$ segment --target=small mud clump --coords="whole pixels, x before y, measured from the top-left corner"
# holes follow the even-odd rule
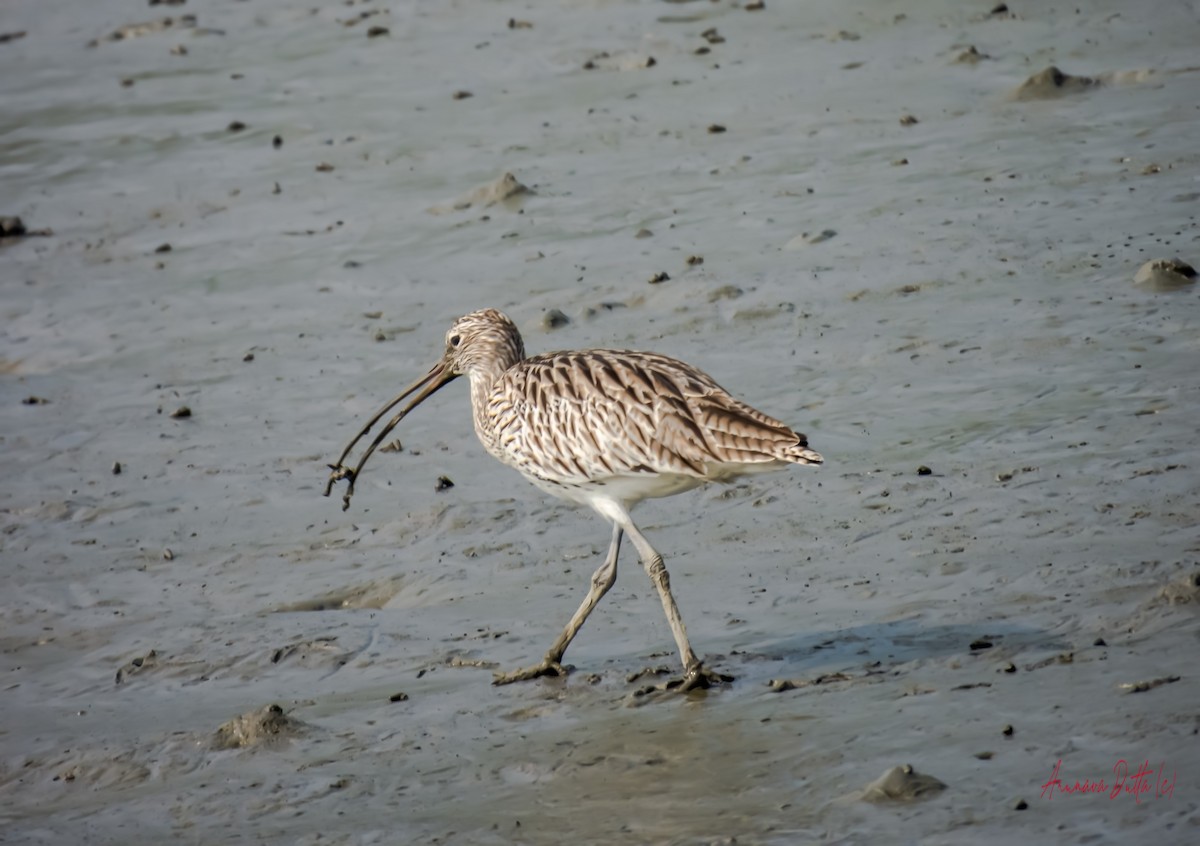
[[[1027,78],[1012,94],[1012,100],[1023,100],[1048,99],[1086,91],[1100,84],[1099,80],[1085,76],[1077,76],[1066,73],[1055,66],[1051,66]]]
[[[259,709],[245,713],[223,724],[216,730],[213,742],[214,749],[235,749],[277,744],[302,734],[305,729],[305,724],[288,716],[279,704],[271,704]]]
[[[935,777],[915,771],[911,765],[894,767],[872,782],[863,790],[861,797],[863,801],[878,803],[885,802],[910,802],[928,799],[946,789],[947,785]]]
[[[1134,277],[1135,286],[1155,292],[1163,292],[1183,289],[1195,284],[1197,280],[1197,271],[1190,265],[1176,258],[1171,259],[1154,259],[1143,264]]]

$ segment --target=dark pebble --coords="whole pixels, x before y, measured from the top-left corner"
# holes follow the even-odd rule
[[[917,474],[920,476],[927,476],[932,474],[932,469],[925,465],[922,465],[917,468]]]
[[[191,408],[185,405],[178,408],[170,414],[170,417],[175,418],[190,418],[192,414]]]
[[[272,140],[272,144],[275,149],[281,148],[283,144],[283,138],[279,135],[275,135]]]
[[[16,216],[7,216],[5,217],[0,217],[0,235],[5,236],[20,236],[26,234],[27,229],[21,218]]]
[[[993,647],[993,643],[990,641],[982,638],[974,640],[970,643],[969,648],[974,651],[989,649]]]
[[[445,476],[439,476],[435,487],[435,491],[440,492],[447,490],[454,487],[454,484],[452,480]]]
[[[393,694],[389,697],[389,702],[393,703],[407,701],[409,698],[408,694],[402,692],[398,692]]]

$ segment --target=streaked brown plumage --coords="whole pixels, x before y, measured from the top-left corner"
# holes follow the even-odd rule
[[[593,608],[614,583],[620,542],[628,533],[661,599],[684,664],[684,689],[728,679],[705,668],[690,647],[662,559],[633,523],[628,510],[643,499],[670,495],[714,481],[725,481],[794,464],[821,464],[823,457],[808,448],[805,436],[732,397],[706,374],[677,360],[655,353],[609,350],[558,352],[526,357],[520,333],[510,319],[498,310],[486,309],[458,318],[447,333],[444,356],[428,374],[380,410],[343,452],[331,474],[326,495],[338,479],[350,480],[343,502],[348,507],[355,480],[372,451],[412,408],[458,375],[469,377],[475,431],[487,451],[548,493],[592,507],[614,525],[607,558],[593,576],[587,597],[540,664],[496,677],[497,684],[565,672],[560,663],[565,650]],[[353,469],[343,464],[353,446],[390,410],[420,388],[419,394],[382,429]]]

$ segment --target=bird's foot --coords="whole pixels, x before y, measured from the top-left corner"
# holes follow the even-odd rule
[[[698,689],[706,689],[718,685],[731,683],[735,677],[706,668],[702,662],[697,662],[689,668],[681,679],[675,679],[667,683],[666,687],[681,692],[686,692]]]
[[[651,685],[640,688],[632,693],[632,699],[640,704],[657,700],[666,696],[698,689],[706,689],[719,685],[727,684],[735,680],[735,677],[705,668],[702,663],[697,662],[681,677],[674,678],[657,685]],[[630,677],[630,681],[640,678],[642,674],[638,673]]]
[[[565,677],[573,667],[562,665],[559,661],[547,656],[540,664],[510,672],[495,672],[492,684],[497,686],[509,684],[520,681],[530,680],[545,676]]]

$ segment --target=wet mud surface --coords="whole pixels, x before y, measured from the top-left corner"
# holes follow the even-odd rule
[[[1200,459],[1196,426],[1200,169],[1193,10],[1179,3],[1121,4],[802,3],[291,3],[13,2],[0,22],[3,320],[0,338],[0,610],[5,713],[0,738],[0,829],[5,842],[563,843],[756,844],[914,842],[1190,842],[1200,828],[1196,647],[1200,626]],[[678,666],[660,603],[629,548],[617,581],[568,652],[571,675],[494,688],[491,674],[538,661],[582,597],[610,535],[601,518],[547,497],[486,456],[472,434],[465,384],[453,384],[408,417],[363,473],[350,511],[321,496],[329,462],[375,408],[430,367],[453,317],[489,305],[511,314],[532,351],[595,346],[657,350],[695,364],[743,399],[803,431],[828,463],[644,504],[635,516],[666,562],[693,646],[734,683],[683,695],[659,689]],[[1155,771],[1141,795],[1044,795],[1047,781],[1115,780],[1119,760]]]

